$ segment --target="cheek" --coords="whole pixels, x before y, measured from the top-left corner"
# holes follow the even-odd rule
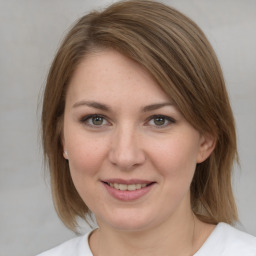
[[[160,144],[154,146],[155,149],[151,148],[151,155],[154,155],[153,160],[156,167],[162,175],[163,177],[167,177],[177,182],[178,180],[182,183],[184,182],[191,181],[192,177],[193,177],[196,166],[197,155],[198,149],[197,145],[198,145],[194,139],[183,137],[183,136],[164,141]]]
[[[72,140],[68,141],[67,145],[69,156],[69,163],[71,172],[73,175],[84,176],[89,176],[95,174],[100,168],[104,160],[106,153],[107,149],[106,144],[103,140],[99,141],[91,137],[80,136],[78,133],[77,136],[72,136]]]
[[[94,202],[100,200],[99,195],[95,193],[95,189],[99,182],[99,175],[103,165],[106,152],[106,148],[101,143],[101,146],[93,140],[81,140],[81,136],[78,142],[73,136],[72,143],[73,144],[69,144],[69,164],[71,176],[75,187],[77,191],[87,206],[93,211],[94,209]]]

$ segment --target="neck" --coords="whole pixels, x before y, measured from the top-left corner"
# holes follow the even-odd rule
[[[142,256],[145,255],[149,256],[153,255],[170,256],[191,256],[196,250],[194,247],[195,243],[196,225],[197,222],[191,210],[184,216],[179,216],[181,215],[173,216],[167,221],[156,227],[152,227],[149,229],[144,230],[128,231],[118,230],[103,226],[98,229],[93,235],[90,244],[94,255],[99,256],[110,255],[114,256],[119,255],[125,256],[132,255],[138,255]]]

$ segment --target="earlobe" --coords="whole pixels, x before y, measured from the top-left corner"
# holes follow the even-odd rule
[[[65,150],[64,149],[63,156],[64,158],[68,160],[68,152]]]
[[[197,163],[201,163],[207,159],[210,156],[214,149],[216,144],[216,139],[213,135],[205,134],[203,135],[201,135],[200,146],[197,159]]]
[[[68,159],[68,153],[66,149],[65,148],[65,142],[63,137],[62,136],[61,142],[62,142],[63,152],[63,156],[67,161]]]

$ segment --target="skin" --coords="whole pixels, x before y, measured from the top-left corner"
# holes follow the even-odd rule
[[[190,186],[195,170],[196,164],[205,160],[211,153],[214,147],[214,140],[209,136],[201,134],[191,126],[181,114],[170,99],[161,89],[148,72],[138,64],[117,52],[112,50],[101,50],[88,56],[80,63],[72,78],[67,92],[64,117],[63,150],[68,153],[63,156],[69,160],[71,175],[75,186],[82,199],[95,215],[99,228],[90,236],[90,246],[94,255],[137,255],[188,255],[197,251],[208,236],[214,227],[201,222],[195,218],[190,207]],[[128,201],[119,200],[110,195],[102,181],[116,178],[125,180],[136,179],[142,179],[154,182],[148,193],[137,199]],[[147,107],[154,105],[154,109]]]

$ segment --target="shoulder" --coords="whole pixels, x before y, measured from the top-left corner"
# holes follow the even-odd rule
[[[88,242],[88,238],[91,232],[90,232],[82,236],[80,236],[67,241],[54,248],[42,253],[36,256],[38,256],[85,256],[92,256],[92,254],[90,250]]]
[[[239,230],[229,225],[224,223],[220,223],[219,232],[220,233],[222,233],[221,237],[225,243],[235,251],[238,251],[246,253],[253,253],[252,255],[256,255],[256,237],[253,236]],[[250,255],[251,255],[251,254],[247,254]]]
[[[200,250],[194,256],[208,255],[235,256],[256,256],[256,237],[253,236],[239,230],[225,223],[219,223],[214,230]]]

